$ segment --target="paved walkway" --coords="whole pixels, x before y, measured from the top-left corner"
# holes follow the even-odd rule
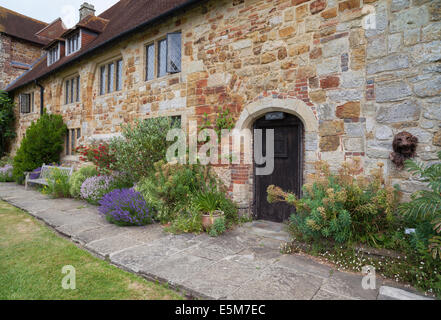
[[[25,191],[24,187],[13,184],[0,183],[0,198],[42,220],[47,224],[94,254],[125,270],[136,273],[148,279],[169,283],[172,287],[181,289],[196,298],[209,299],[227,299],[250,300],[273,299],[302,300],[383,299],[378,290],[362,290],[362,275],[339,272],[301,255],[280,255],[278,246],[287,238],[280,225],[263,222],[257,222],[246,225],[217,238],[211,238],[205,234],[199,235],[172,235],[165,233],[160,225],[152,225],[144,227],[118,227],[110,224],[99,215],[97,208],[80,201],[71,199],[52,199],[33,190]],[[381,280],[377,280],[377,289],[385,283]]]

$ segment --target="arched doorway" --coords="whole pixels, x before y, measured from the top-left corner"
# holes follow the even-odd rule
[[[248,129],[252,130],[256,122],[268,113],[279,112],[290,115],[300,121],[304,131],[301,150],[302,162],[300,177],[300,181],[304,182],[308,182],[309,167],[314,163],[320,159],[319,144],[319,122],[313,107],[309,106],[305,102],[294,97],[288,97],[281,99],[276,95],[265,96],[261,95],[255,101],[247,105],[242,111],[235,128],[237,130]],[[250,214],[257,219],[263,215],[257,211],[256,204],[256,180],[254,177],[251,184],[247,184],[232,182],[234,200],[242,206],[242,210]],[[254,166],[250,166],[249,176],[253,176]],[[290,208],[290,212],[293,213],[293,208]]]
[[[299,197],[301,196],[301,188],[303,184],[303,167],[304,149],[303,144],[305,131],[302,121],[297,117],[291,114],[282,112],[274,112],[265,114],[254,122],[253,129],[261,129],[263,136],[263,154],[266,155],[266,148],[267,130],[271,129],[274,130],[274,171],[269,175],[256,175],[257,164],[255,164],[254,173],[254,211],[257,219],[278,222],[286,221],[293,212],[293,207],[285,203],[280,203],[270,204],[267,200],[267,190],[270,185],[274,185],[282,188],[283,190],[293,192]]]

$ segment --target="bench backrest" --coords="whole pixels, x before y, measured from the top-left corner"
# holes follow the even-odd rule
[[[57,169],[63,174],[69,176],[71,176],[73,172],[73,168],[61,167],[49,166],[43,165],[41,171],[40,175],[40,179],[47,179],[51,177],[51,174],[52,170]]]

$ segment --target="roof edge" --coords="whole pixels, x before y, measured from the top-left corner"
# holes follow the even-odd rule
[[[20,79],[18,78],[4,90],[8,92],[13,92],[35,81],[40,80],[57,72],[61,69],[69,66],[88,55],[112,43],[125,36],[130,34],[135,33],[159,20],[163,19],[197,3],[206,1],[208,0],[188,0],[188,1],[171,9],[168,11],[163,13],[158,16],[144,22],[139,25],[121,33],[110,39],[109,39],[95,47],[88,49],[81,53],[77,56],[72,59],[48,72],[41,76],[34,79],[30,80],[11,90],[9,88]],[[41,60],[40,58],[33,66]],[[31,68],[28,72],[32,70]],[[22,76],[24,76],[25,72]]]

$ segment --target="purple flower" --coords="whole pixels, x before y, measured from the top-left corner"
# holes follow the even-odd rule
[[[36,169],[32,171],[32,172],[29,177],[31,179],[38,179],[40,176],[41,170],[42,168],[40,167]]]
[[[105,195],[99,202],[100,206],[99,211],[109,221],[118,225],[130,225],[141,226],[152,222],[147,205],[141,194],[131,189],[124,189],[120,190],[115,190]]]
[[[80,194],[82,198],[89,201],[93,203],[97,203],[103,196],[111,190],[114,179],[112,176],[95,176],[85,180],[82,184]]]
[[[12,181],[13,173],[13,167],[9,164],[1,168],[0,169],[0,180],[5,182]]]

